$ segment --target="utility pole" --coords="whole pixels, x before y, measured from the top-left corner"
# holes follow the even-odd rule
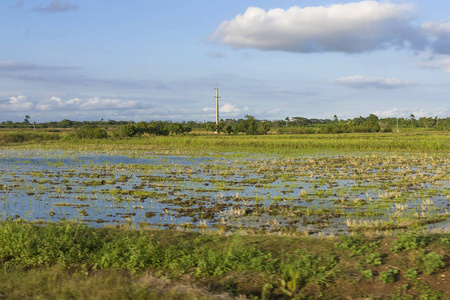
[[[215,89],[216,91],[216,129],[215,133],[219,134],[220,133],[219,126],[219,96],[218,87],[217,85]]]
[[[399,129],[398,116],[399,115],[397,112],[397,118],[396,116],[397,122],[397,133],[399,133]]]
[[[219,121],[219,98],[218,87],[215,88],[216,92],[216,124],[218,127]]]

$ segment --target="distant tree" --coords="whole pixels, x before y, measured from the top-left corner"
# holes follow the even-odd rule
[[[231,125],[227,125],[225,128],[225,132],[230,135],[233,131],[233,127]]]
[[[26,125],[30,125],[29,118],[30,120],[30,116],[29,115],[25,115],[25,118],[23,124]]]
[[[60,127],[65,128],[69,128],[71,127],[73,123],[72,121],[67,119],[63,119],[59,124]]]
[[[271,128],[271,123],[268,121],[264,121],[260,124],[259,129],[259,133],[263,134],[267,134]]]
[[[415,115],[414,114],[410,114],[411,123],[411,127],[414,127],[416,122]]]
[[[170,131],[168,127],[169,126],[167,122],[159,121],[154,121],[150,123],[148,133],[160,136],[166,136],[170,134]]]
[[[225,126],[225,122],[224,124],[223,118],[218,124],[215,124],[215,132],[219,133],[222,132]]]
[[[248,115],[245,116],[246,119],[244,125],[245,123],[245,133],[249,135],[254,135],[258,133],[258,129],[255,117]]]
[[[113,132],[116,137],[122,138],[127,137],[131,137],[135,135],[137,133],[136,126],[132,124],[126,124],[120,126],[117,131]]]
[[[148,132],[149,131],[149,127],[147,123],[143,121],[138,123],[135,126],[136,130],[135,134],[141,135]]]
[[[177,135],[182,133],[184,132],[183,127],[180,123],[171,123],[169,126],[169,128],[170,132]]]

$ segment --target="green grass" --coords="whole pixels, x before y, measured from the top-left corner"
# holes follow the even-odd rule
[[[159,299],[208,299],[244,296],[248,298],[283,299],[365,297],[376,294],[380,298],[387,298],[396,294],[399,288],[408,285],[408,289],[402,289],[402,294],[417,297],[424,295],[441,295],[441,299],[450,297],[450,293],[446,287],[450,275],[448,234],[416,236],[428,243],[418,243],[413,247],[401,248],[401,255],[391,250],[391,244],[399,244],[404,237],[367,237],[363,235],[331,238],[295,237],[283,237],[268,235],[235,235],[227,236],[167,230],[163,231],[145,230],[140,231],[110,228],[93,229],[76,223],[47,223],[41,226],[11,220],[0,223],[0,299]]]
[[[300,152],[315,150],[344,151],[446,151],[450,150],[450,134],[445,132],[425,132],[383,133],[345,134],[284,135],[275,134],[260,136],[234,135],[202,135],[194,134],[170,136],[153,136],[118,139],[113,138],[105,139],[77,139],[65,132],[57,133],[44,133],[0,131],[0,141],[4,145],[38,145],[42,147],[54,147],[79,150],[136,150],[179,151],[194,154],[201,152],[248,152],[285,153],[295,151]]]

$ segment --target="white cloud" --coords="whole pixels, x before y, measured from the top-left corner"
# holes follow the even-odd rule
[[[28,101],[26,96],[24,95],[17,95],[19,96],[14,96],[10,97],[5,100],[0,102],[0,111],[4,112],[23,111],[25,112],[33,108],[33,103],[30,101]]]
[[[221,108],[220,106],[220,111],[224,113],[232,113],[241,112],[241,109],[237,108],[237,106],[233,104],[224,104]]]
[[[236,116],[249,110],[248,106],[244,106],[243,108],[239,108],[238,106],[234,104],[227,103],[219,107],[219,114],[223,114],[227,117],[231,117]],[[206,107],[202,109],[204,113],[211,113],[209,114],[215,113],[215,108],[207,107]]]
[[[297,6],[292,7],[286,10],[278,8],[272,9],[267,11],[257,7],[249,7],[244,14],[236,16],[233,20],[222,22],[216,30],[207,40],[229,45],[235,48],[255,48],[263,50],[275,50],[304,53],[325,51],[355,53],[385,48],[391,46],[399,47],[412,46],[422,47],[425,41],[420,34],[411,24],[412,17],[415,7],[405,4],[396,4],[388,2],[364,1],[353,3],[301,8]]]
[[[127,101],[116,99],[100,99],[99,97],[95,97],[85,100],[80,100],[79,98],[75,98],[68,100],[63,100],[59,97],[52,97],[42,101],[36,105],[36,108],[41,111],[45,111],[74,110],[72,111],[79,110],[81,111],[86,110],[90,111],[95,110],[110,110],[131,109],[136,107],[136,101]]]
[[[57,97],[51,97],[50,99],[44,100],[37,104],[36,107],[39,110],[43,111],[47,111],[54,110],[58,108],[62,108],[66,106],[66,103],[61,100],[61,98]]]
[[[111,109],[130,109],[136,107],[136,102],[134,101],[127,101],[116,99],[101,99],[98,97],[94,97],[83,102],[79,101],[79,107],[82,109],[96,110]]]
[[[423,109],[414,108],[412,109],[400,109],[396,107],[392,108],[393,109],[382,111],[376,111],[372,113],[374,114],[381,118],[393,118],[397,117],[402,118],[410,118],[411,114],[412,114],[416,117],[414,118],[429,117],[431,112],[432,115],[433,113],[430,111],[426,111]]]
[[[405,87],[416,85],[415,83],[408,81],[401,80],[396,78],[369,77],[362,75],[354,75],[340,78],[335,80],[336,83],[342,85],[352,88],[363,89],[369,88],[388,89],[404,88]]]
[[[391,108],[393,109],[382,111],[374,111],[373,114],[381,118],[400,117],[406,117],[408,114],[408,112],[403,110],[399,110],[397,107]]]

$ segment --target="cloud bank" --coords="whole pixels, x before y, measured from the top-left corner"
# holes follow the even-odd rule
[[[3,112],[11,112],[24,111],[29,110],[33,108],[33,104],[31,101],[27,100],[27,97],[23,95],[17,95],[19,96],[14,96],[4,99],[0,99],[0,111]]]
[[[221,115],[225,115],[225,117],[231,117],[238,116],[245,112],[249,110],[248,106],[242,107],[244,108],[239,108],[236,104],[227,103],[218,108]],[[212,115],[214,114],[215,116],[215,108],[207,107],[206,107],[202,109],[204,113]]]
[[[396,78],[369,77],[362,75],[354,75],[352,76],[342,77],[335,80],[335,83],[346,86],[351,88],[362,89],[370,88],[385,89],[396,89],[416,85],[415,83],[408,81],[401,80]]]
[[[132,109],[137,107],[137,101],[128,101],[116,99],[102,99],[99,97],[95,97],[85,100],[80,100],[79,98],[75,98],[67,100],[63,100],[59,97],[52,97],[48,99],[43,100],[36,105],[36,109],[40,111],[47,111],[70,110],[92,111],[99,110],[113,110]]]
[[[222,22],[216,30],[207,40],[229,45],[235,48],[254,48],[262,50],[274,50],[305,53],[316,52],[334,52],[357,53],[390,47],[407,47],[422,48],[425,42],[420,30],[411,25],[414,18],[415,7],[405,4],[395,4],[387,2],[367,1],[354,3],[302,8],[295,6],[286,10],[278,8],[267,10],[256,7],[249,7],[244,14],[236,16],[233,20]]]

